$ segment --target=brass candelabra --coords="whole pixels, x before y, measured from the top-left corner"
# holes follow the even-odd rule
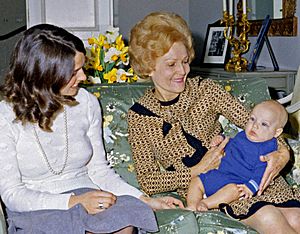
[[[242,13],[241,8],[238,3],[237,18],[235,21],[234,15],[230,15],[228,11],[223,11],[223,18],[222,22],[225,23],[224,36],[228,41],[232,49],[231,54],[233,55],[225,65],[225,70],[233,72],[242,72],[247,70],[248,60],[241,56],[249,50],[250,42],[248,38],[248,33],[250,29],[250,24],[247,18],[247,13]],[[237,36],[234,35],[236,31]]]

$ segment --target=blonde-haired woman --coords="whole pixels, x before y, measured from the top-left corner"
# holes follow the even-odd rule
[[[190,68],[189,64],[194,57],[194,53],[191,33],[186,22],[178,14],[163,12],[155,12],[148,15],[135,25],[131,31],[129,50],[131,64],[140,77],[153,80],[154,88],[146,92],[131,108],[128,113],[129,137],[136,168],[138,180],[143,190],[150,195],[163,192],[176,191],[184,197],[191,179],[199,174],[217,166],[223,147],[227,143],[223,141],[217,148],[209,148],[212,137],[220,133],[221,127],[217,120],[219,115],[221,114],[240,127],[244,127],[249,115],[248,111],[232,96],[219,85],[209,79],[204,80],[199,77],[187,78]],[[300,208],[290,208],[299,205],[299,197],[282,181],[274,180],[274,184],[265,189],[285,165],[289,158],[289,153],[284,143],[281,140],[277,151],[263,157],[262,160],[268,161],[268,166],[265,172],[260,188],[260,193],[264,191],[263,195],[248,200],[238,201],[230,204],[232,209],[229,213],[232,217],[238,218],[261,233],[293,233],[300,232],[300,225],[298,221],[300,216]],[[282,194],[275,194],[280,190]]]

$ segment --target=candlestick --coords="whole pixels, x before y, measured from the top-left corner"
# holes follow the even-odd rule
[[[246,0],[243,0],[242,4],[243,2],[243,14],[246,14],[246,9],[247,5]]]
[[[233,1],[235,0],[229,0],[229,15],[233,15]]]
[[[223,0],[223,11],[227,11],[227,0]]]
[[[236,11],[237,18],[232,14],[234,10],[232,6],[234,5],[234,0],[229,0],[229,9],[230,15],[227,11],[223,13],[223,18],[222,22],[225,23],[224,35],[226,39],[229,43],[232,49],[231,52],[232,56],[229,60],[224,67],[226,71],[236,72],[240,72],[247,71],[248,62],[247,59],[242,56],[244,54],[249,50],[250,42],[248,38],[248,33],[250,29],[250,24],[247,18],[247,13],[245,10],[247,10],[246,5],[246,0],[238,0],[237,9],[237,13]],[[244,12],[243,11],[244,8]]]

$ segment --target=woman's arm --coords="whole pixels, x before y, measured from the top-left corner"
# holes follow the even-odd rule
[[[213,102],[216,109],[215,110],[217,113],[222,115],[232,123],[239,127],[244,128],[246,124],[249,117],[249,110],[246,109],[245,106],[238,101],[238,99],[225,90],[222,86],[211,80],[209,80],[210,84],[210,89],[213,93]]]
[[[158,197],[153,198],[142,195],[140,198],[140,199],[149,205],[153,210],[168,209],[173,209],[178,207],[180,208],[184,208],[184,206],[182,202],[180,200],[170,196],[166,196]]]
[[[2,103],[0,110],[0,129],[1,133],[0,150],[0,163],[1,167],[0,174],[0,191],[1,197],[7,208],[12,211],[22,212],[47,209],[68,209],[68,202],[71,194],[53,194],[39,191],[28,188],[23,181],[24,177],[19,168],[22,164],[22,168],[32,168],[32,173],[39,173],[35,170],[40,166],[36,160],[32,156],[32,152],[36,147],[35,142],[30,142],[26,139],[30,139],[30,137],[23,139],[24,135],[20,140],[19,132],[22,127],[20,127],[20,123],[13,122],[14,116],[12,109]],[[17,150],[17,143],[20,147],[24,147],[22,156]],[[30,134],[32,130],[28,124],[29,134]],[[37,152],[38,148],[36,148]]]

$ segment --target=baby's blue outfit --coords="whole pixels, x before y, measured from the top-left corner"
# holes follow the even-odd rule
[[[244,131],[242,131],[229,141],[225,148],[225,155],[222,159],[219,168],[208,171],[207,173],[201,174],[199,176],[204,186],[206,196],[210,196],[226,185],[231,183],[238,184],[244,184],[252,191],[254,195],[257,193],[259,186],[261,180],[267,164],[266,162],[261,162],[259,158],[261,155],[265,155],[271,152],[276,151],[278,146],[276,137],[264,142],[252,142],[248,140]]]

